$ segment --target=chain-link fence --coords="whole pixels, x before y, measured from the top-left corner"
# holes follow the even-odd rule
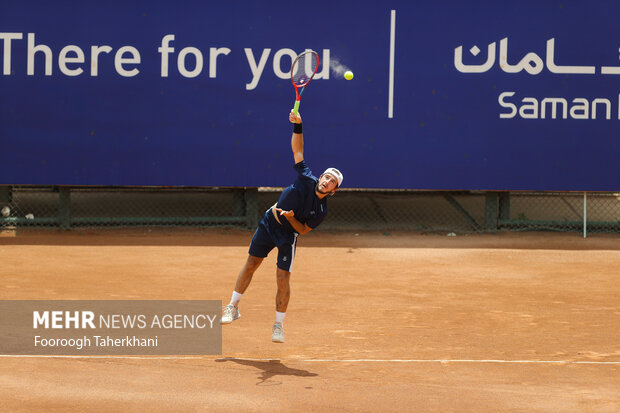
[[[533,230],[584,231],[584,224],[588,232],[620,232],[620,194],[612,193],[493,192],[467,191],[460,192],[396,190],[365,190],[343,189],[328,201],[330,213],[321,228],[331,230],[406,230],[422,232],[453,232],[457,233],[488,232],[507,230]],[[227,226],[254,228],[261,214],[277,201],[282,188],[268,188],[100,187],[0,186],[0,225],[3,229],[22,227],[73,229],[83,227],[187,226],[198,227]]]

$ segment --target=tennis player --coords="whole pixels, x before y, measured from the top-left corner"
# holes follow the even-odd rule
[[[283,324],[290,296],[290,287],[289,282],[295,256],[297,237],[307,233],[318,226],[327,214],[327,195],[333,195],[342,184],[343,174],[335,168],[329,168],[317,179],[311,172],[304,159],[303,148],[302,120],[300,114],[295,115],[292,109],[288,119],[294,124],[291,145],[295,163],[294,168],[298,175],[294,183],[283,191],[277,203],[267,210],[260,221],[249,248],[249,255],[244,266],[238,275],[230,303],[225,308],[221,320],[221,324],[228,324],[241,317],[238,307],[242,296],[250,284],[253,275],[264,259],[274,247],[278,247],[277,267],[276,272],[277,282],[276,305],[276,316],[272,331],[272,342],[284,343],[284,335]]]

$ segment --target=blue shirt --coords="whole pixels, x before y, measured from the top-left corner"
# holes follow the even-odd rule
[[[321,199],[316,195],[315,191],[318,180],[312,173],[304,160],[294,165],[294,168],[298,175],[294,183],[283,191],[276,206],[286,211],[290,210],[294,210],[294,216],[302,225],[306,224],[313,229],[318,227],[328,213],[326,196]],[[293,232],[295,231],[286,218],[279,215],[278,217],[283,226]]]

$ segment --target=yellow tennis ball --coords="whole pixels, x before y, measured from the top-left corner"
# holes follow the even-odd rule
[[[352,71],[346,71],[344,74],[344,76],[346,80],[350,80],[353,79],[354,75]]]

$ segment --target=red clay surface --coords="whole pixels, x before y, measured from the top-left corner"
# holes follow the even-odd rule
[[[222,356],[118,358],[56,358],[0,357],[0,410],[17,411],[112,410],[135,411],[427,411],[620,412],[620,237],[594,236],[585,240],[577,234],[539,233],[459,236],[365,233],[327,233],[318,231],[301,237],[291,280],[292,294],[285,322],[286,344],[270,342],[275,300],[275,253],[266,259],[240,303],[242,318],[225,327]],[[252,233],[234,230],[182,231],[132,231],[4,234],[0,239],[0,299],[212,299],[228,302],[238,272],[245,260]]]

